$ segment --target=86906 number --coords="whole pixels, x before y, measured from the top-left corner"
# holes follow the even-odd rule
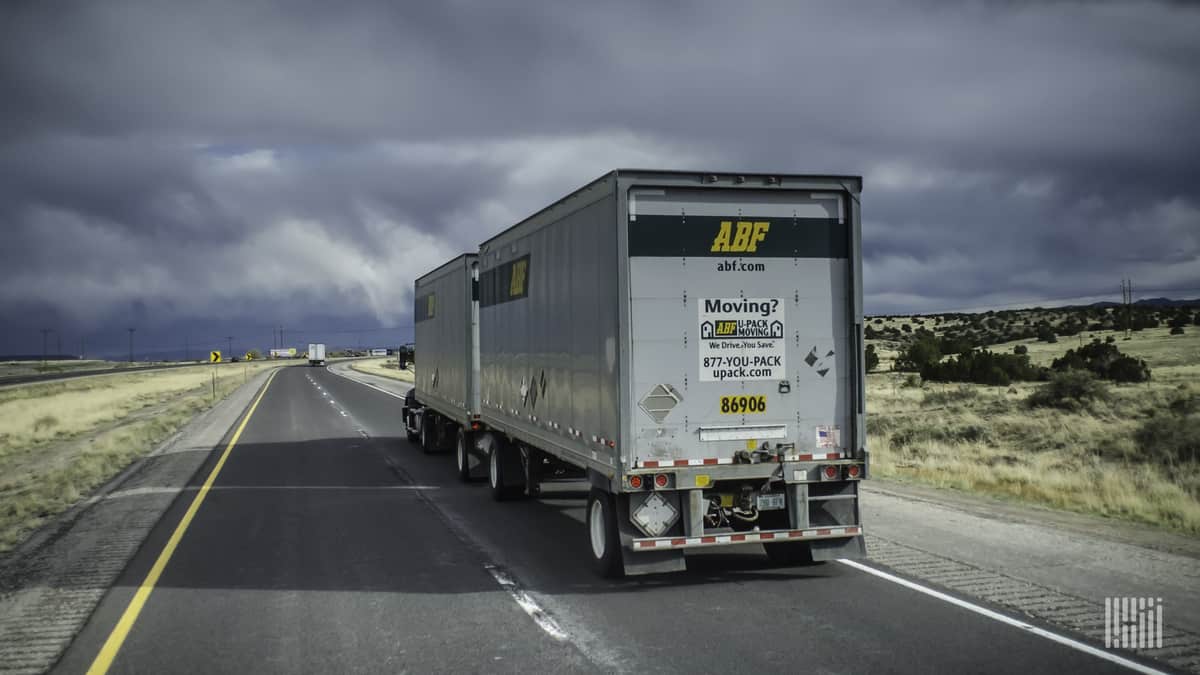
[[[741,395],[739,396],[722,396],[720,400],[720,412],[723,414],[754,414],[765,413],[767,406],[765,395]]]

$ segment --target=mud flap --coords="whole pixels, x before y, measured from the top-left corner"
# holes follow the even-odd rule
[[[475,433],[470,435],[472,436],[472,442],[467,445],[467,460],[469,477],[473,480],[478,479],[482,480],[488,478],[489,469],[488,464],[489,459],[488,454],[490,446],[486,445],[482,438],[488,434]]]
[[[686,567],[684,552],[678,549],[674,550],[635,552],[631,549],[633,538],[645,537],[631,521],[629,510],[630,501],[628,494],[615,494],[615,499],[618,521],[618,528],[625,574],[631,576],[684,571]],[[681,524],[677,523],[675,528],[682,528]]]
[[[852,538],[816,540],[811,542],[810,549],[814,561],[829,561],[839,559],[851,559],[866,558],[866,553],[864,537],[856,536]]]

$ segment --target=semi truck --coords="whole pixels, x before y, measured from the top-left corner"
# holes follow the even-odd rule
[[[586,514],[588,550],[596,572],[605,577],[683,570],[687,550],[760,544],[771,559],[786,565],[865,556],[858,485],[870,473],[865,431],[860,211],[861,177],[616,170],[577,190],[415,281],[415,338],[422,360],[402,413],[411,436],[428,452],[453,448],[460,478],[485,477],[498,502],[536,494],[548,476],[578,475],[590,485]]]
[[[308,362],[310,366],[324,366],[326,362],[326,345],[322,343],[310,343],[308,347]]]

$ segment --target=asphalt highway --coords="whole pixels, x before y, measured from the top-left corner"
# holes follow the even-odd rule
[[[1019,672],[1023,673],[1128,672],[1116,664],[842,564],[773,569],[756,547],[691,556],[687,573],[611,581],[596,579],[589,569],[583,514],[586,491],[579,483],[551,484],[542,499],[495,504],[483,484],[459,484],[451,455],[426,455],[405,440],[398,398],[318,368],[282,368],[270,382],[229,454],[225,440],[165,515],[57,666],[57,672],[84,672],[96,666],[120,673],[249,672],[848,672]],[[218,462],[219,470],[198,508],[188,511]],[[150,589],[144,584],[158,561],[160,574]]]

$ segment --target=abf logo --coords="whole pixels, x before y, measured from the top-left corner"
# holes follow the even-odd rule
[[[766,221],[736,221],[736,232],[733,221],[721,221],[720,229],[710,250],[712,252],[739,252],[752,253],[756,252],[758,243],[764,241],[769,229],[770,223]]]
[[[721,320],[715,323],[715,336],[733,336],[737,334],[737,321]]]

